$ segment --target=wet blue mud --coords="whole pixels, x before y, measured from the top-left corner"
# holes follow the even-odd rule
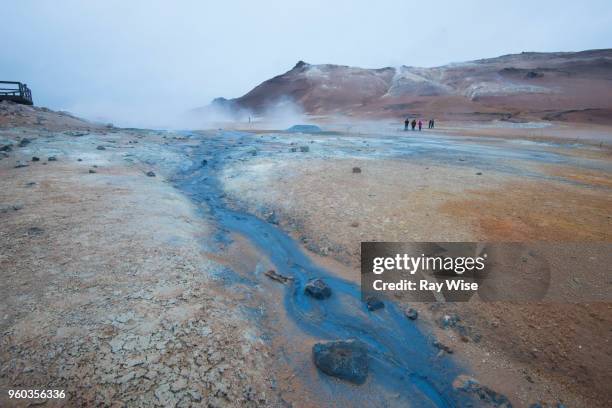
[[[218,227],[217,242],[229,243],[231,234],[237,233],[244,237],[273,264],[279,274],[294,278],[293,283],[284,287],[283,308],[294,327],[285,329],[286,343],[299,342],[299,337],[318,340],[358,339],[367,345],[370,371],[367,383],[359,386],[346,383],[319,373],[314,376],[303,373],[306,391],[329,401],[341,401],[356,406],[396,406],[441,407],[470,406],[469,396],[452,388],[452,382],[457,376],[467,372],[449,355],[440,356],[431,336],[419,328],[419,324],[407,319],[396,304],[386,301],[385,308],[370,313],[362,301],[359,286],[338,277],[333,273],[315,264],[305,253],[297,242],[275,224],[229,206],[219,180],[220,172],[227,163],[248,160],[254,156],[291,154],[290,143],[312,146],[308,157],[386,157],[431,160],[440,163],[457,163],[457,157],[463,158],[460,164],[482,169],[493,168],[497,171],[524,172],[521,166],[500,163],[500,159],[552,163],[564,163],[571,159],[562,155],[524,146],[513,149],[483,144],[457,143],[446,140],[365,138],[351,137],[339,138],[304,135],[285,138],[280,135],[259,135],[237,132],[218,132],[204,136],[189,132],[183,132],[192,145],[179,148],[191,164],[179,171],[174,178],[175,185],[195,201],[207,204],[207,215]],[[311,278],[323,278],[333,291],[332,297],[324,300],[314,299],[304,294],[304,285]],[[284,354],[299,376],[305,361],[312,365],[311,355]],[[254,272],[250,282],[268,278]],[[546,175],[530,174],[536,178]]]

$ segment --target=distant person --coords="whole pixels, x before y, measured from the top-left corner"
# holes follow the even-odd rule
[[[419,131],[423,130],[422,129],[422,127],[423,123],[422,120],[419,119],[418,124]]]
[[[410,122],[409,118],[406,118],[404,122],[404,131],[407,131],[409,127],[410,123]]]
[[[435,125],[435,123],[434,119],[430,119],[430,129],[434,129]]]
[[[416,120],[417,119],[413,119],[411,123],[412,130],[414,131],[417,123]]]

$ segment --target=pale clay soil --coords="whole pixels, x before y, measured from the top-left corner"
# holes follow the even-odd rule
[[[0,215],[0,268],[2,276],[0,325],[1,339],[0,406],[27,406],[27,401],[8,400],[7,389],[65,389],[70,400],[48,400],[45,406],[90,406],[100,404],[118,406],[274,406],[279,402],[273,390],[274,380],[269,368],[269,350],[255,327],[224,292],[223,286],[216,283],[215,275],[222,265],[208,258],[202,250],[212,230],[197,213],[197,208],[168,184],[159,173],[154,179],[143,174],[150,169],[124,163],[115,152],[99,151],[88,141],[60,134],[40,139],[0,162],[0,201],[5,210]],[[128,147],[127,140],[138,140],[134,135],[118,133],[97,136],[93,139],[116,141],[118,151]],[[56,146],[74,153],[57,155],[58,161],[47,163],[45,152]],[[34,152],[42,157],[40,162],[30,162],[29,167],[15,169],[16,158],[29,159]],[[97,162],[96,174],[87,172]]]
[[[228,290],[217,278],[227,266],[245,274],[262,260],[240,237],[222,254],[210,249],[215,227],[206,221],[207,207],[197,207],[164,179],[180,158],[159,149],[165,143],[182,143],[159,134],[96,127],[83,138],[58,131],[89,128],[71,118],[44,131],[45,115],[1,124],[8,127],[0,131],[2,142],[31,138],[34,142],[5,155],[0,162],[0,272],[2,276],[0,319],[0,389],[63,388],[72,396],[69,400],[47,400],[45,406],[194,406],[283,406],[282,393],[296,406],[315,405],[316,397],[301,395],[298,387],[275,362],[274,349],[241,306],[255,300]],[[344,277],[357,281],[360,241],[572,240],[611,241],[610,191],[550,181],[538,182],[491,171],[478,176],[471,167],[379,159],[319,159],[305,155],[306,159],[254,157],[246,162],[231,162],[220,175],[229,199],[257,214],[263,209],[276,211],[281,227],[300,239],[313,258]],[[539,400],[552,404],[562,400],[569,407],[610,406],[612,306],[608,303],[536,305],[474,302],[451,305],[413,304],[422,313],[418,322],[455,350],[454,356],[469,366],[483,383],[508,396],[515,406],[524,407]],[[599,171],[543,165],[541,171],[609,188],[609,175]],[[470,334],[437,327],[436,318],[456,311]],[[609,161],[609,152],[578,151],[574,153]],[[15,406],[2,392],[0,406]],[[28,162],[34,154],[42,157],[40,162]],[[52,153],[59,161],[46,162]],[[157,178],[144,175],[154,169]],[[13,168],[20,161],[30,166]],[[351,173],[357,165],[363,173]]]
[[[349,279],[359,282],[360,241],[609,241],[612,237],[612,196],[607,189],[592,189],[555,181],[538,181],[492,171],[476,176],[477,168],[405,161],[350,158],[327,160],[307,157],[290,161],[261,158],[227,167],[224,173],[224,186],[231,196],[251,211],[274,211],[283,226],[315,253],[339,260],[333,267]],[[467,361],[489,386],[509,396],[516,406],[527,406],[537,400],[552,403],[561,400],[569,406],[606,406],[612,399],[608,382],[612,379],[610,333],[612,322],[612,305],[608,303],[574,304],[565,302],[567,276],[559,276],[556,303],[530,304],[473,302],[444,305],[411,304],[425,315],[431,330],[458,352],[454,355]],[[605,185],[610,175],[600,171],[542,164],[542,172]],[[580,269],[569,283],[581,282],[583,294],[591,290],[603,291],[610,282],[604,269],[592,271]],[[449,313],[458,313],[466,326],[483,337],[476,343],[452,330],[442,330],[432,322]],[[591,155],[606,159],[608,153],[591,153]],[[352,173],[352,167],[360,167],[361,173]],[[587,155],[578,149],[576,154]]]

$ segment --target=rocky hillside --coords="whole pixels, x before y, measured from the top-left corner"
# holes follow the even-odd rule
[[[534,119],[582,121],[601,123],[612,123],[612,49],[564,53],[539,53],[529,52],[429,68],[403,66],[395,68],[367,69],[336,65],[313,65],[301,61],[285,73],[265,81],[243,96],[229,100],[220,97],[213,102],[213,106],[262,114],[276,105],[290,101],[299,105],[306,113],[314,115],[343,115],[374,118],[380,117],[431,116],[448,119],[502,119],[519,120]]]

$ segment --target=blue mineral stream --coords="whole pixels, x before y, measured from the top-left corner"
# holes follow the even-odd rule
[[[400,308],[391,302],[386,302],[385,308],[370,313],[362,300],[359,286],[338,277],[333,273],[315,264],[305,253],[297,242],[275,225],[250,214],[229,208],[217,176],[228,158],[235,160],[242,154],[248,155],[256,136],[247,133],[223,132],[213,137],[204,137],[184,131],[185,136],[202,142],[196,147],[190,147],[186,153],[193,164],[178,173],[174,180],[176,186],[197,202],[205,202],[210,210],[210,216],[222,230],[220,240],[229,240],[229,233],[237,233],[245,237],[272,262],[279,274],[294,278],[293,284],[285,286],[284,305],[287,315],[301,331],[300,335],[322,340],[358,339],[368,346],[369,376],[366,384],[359,386],[343,382],[320,373],[317,384],[310,384],[310,393],[321,394],[330,401],[342,395],[354,406],[394,406],[443,407],[466,406],[468,396],[453,389],[452,382],[457,376],[466,372],[449,356],[439,356],[439,350],[433,346],[433,338],[419,329],[418,325],[406,318]],[[332,297],[319,301],[304,294],[304,284],[312,278],[322,278],[332,289]],[[206,166],[201,164],[203,158],[207,160]]]

